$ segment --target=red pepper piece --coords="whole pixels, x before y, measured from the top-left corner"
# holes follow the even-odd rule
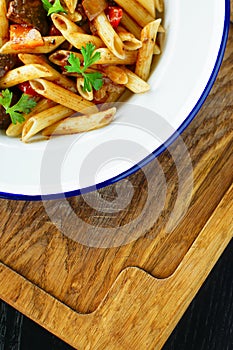
[[[18,88],[24,93],[31,96],[36,97],[41,96],[33,89],[28,81],[27,81],[19,84],[18,83]]]
[[[109,20],[111,24],[114,29],[117,28],[121,20],[123,15],[123,9],[117,6],[109,6],[107,10],[107,15]]]

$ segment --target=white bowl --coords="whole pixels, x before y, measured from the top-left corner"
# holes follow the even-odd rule
[[[226,44],[229,25],[230,0],[179,0],[175,1],[165,0],[165,19],[166,39],[162,55],[151,75],[149,81],[151,88],[150,92],[142,95],[135,95],[123,99],[119,106],[116,120],[108,127],[83,134],[72,136],[64,136],[45,141],[39,141],[24,145],[20,140],[6,137],[2,131],[0,135],[0,160],[1,164],[0,179],[0,197],[21,200],[35,200],[55,198],[76,195],[109,185],[133,173],[159,155],[188,125],[198,112],[205,100],[214,82],[221,64]]]

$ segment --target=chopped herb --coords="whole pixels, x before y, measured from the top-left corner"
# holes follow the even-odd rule
[[[53,4],[48,1],[50,0],[42,0],[43,5],[44,9],[49,13],[47,14],[48,16],[51,15],[53,13],[57,13],[62,12],[67,13],[63,7],[62,6],[60,2],[60,0],[55,0]]]
[[[22,94],[21,97],[18,102],[14,105],[10,107],[12,101],[13,93],[6,89],[7,90],[2,90],[0,98],[0,105],[2,105],[5,109],[7,114],[9,114],[12,122],[13,124],[25,122],[25,118],[23,117],[22,113],[28,114],[31,110],[32,108],[36,106],[36,101],[25,94]]]
[[[80,59],[77,57],[72,53],[69,56],[68,61],[70,64],[70,66],[65,66],[65,69],[70,73],[77,73],[81,74],[84,78],[84,91],[88,91],[89,92],[94,88],[95,90],[99,90],[103,85],[103,77],[101,73],[100,72],[86,73],[85,74],[86,69],[90,67],[93,64],[100,59],[100,53],[98,52],[94,53],[95,47],[92,43],[88,43],[86,46],[81,48],[81,52],[83,56],[84,61],[83,62],[83,66],[81,67]]]

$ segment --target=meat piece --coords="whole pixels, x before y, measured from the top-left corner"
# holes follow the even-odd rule
[[[11,120],[9,114],[6,114],[5,110],[3,106],[0,106],[0,129],[6,130],[10,124],[11,122]]]
[[[47,14],[43,7],[41,0],[14,0],[9,3],[8,13],[7,14],[7,18],[11,21],[18,24],[25,24],[33,27],[39,30],[43,36],[48,33],[48,27]]]
[[[1,56],[0,54],[0,77],[4,76],[6,72],[10,70],[14,67],[17,62],[17,55],[6,54],[2,54]]]

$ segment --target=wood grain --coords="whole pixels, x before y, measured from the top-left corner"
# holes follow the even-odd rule
[[[106,213],[100,200],[100,209],[96,210],[89,206],[82,197],[45,203],[37,202],[21,202],[1,200],[0,240],[1,280],[0,297],[78,349],[132,349],[149,349],[160,348],[211,269],[232,236],[231,218],[232,188],[232,149],[233,57],[232,53],[233,31],[231,26],[228,46],[219,76],[202,110],[178,140],[154,162],[128,179],[133,186],[134,193],[130,203],[123,209],[115,213]],[[116,228],[115,232],[116,236],[125,230],[128,236],[138,238],[124,246],[108,248],[96,248],[83,245],[78,242],[87,234],[90,226],[94,228],[100,243],[105,244],[105,238],[101,239],[102,228]],[[187,167],[187,153],[191,157],[193,172],[193,185],[190,204],[184,217],[179,222],[179,216],[183,213],[189,192],[191,180],[190,173]],[[100,197],[110,204],[117,199],[116,185],[99,190]],[[48,210],[53,213],[58,225],[62,223],[65,227],[65,233],[58,229],[47,214]],[[123,180],[120,184],[123,193],[128,193],[128,183]],[[180,184],[182,184],[182,193],[181,200],[177,201]],[[163,199],[164,179],[166,179],[166,191]],[[167,224],[175,226],[171,231],[167,230]],[[174,220],[170,220],[175,211]],[[79,226],[75,225],[78,217]],[[148,206],[149,210],[143,211]]]
[[[20,276],[2,264],[0,266],[0,278],[3,283],[0,292],[0,297],[4,297],[22,312],[37,320],[49,330],[66,340],[77,349],[160,349],[175,325],[173,322],[177,322],[189,304],[192,298],[202,284],[218,258],[232,237],[233,223],[232,211],[233,207],[233,184],[223,198],[207,223],[173,275],[165,279],[156,279],[141,269],[134,267],[127,268],[122,271],[96,311],[88,315],[82,315],[75,312]],[[171,311],[173,317],[171,322]]]

